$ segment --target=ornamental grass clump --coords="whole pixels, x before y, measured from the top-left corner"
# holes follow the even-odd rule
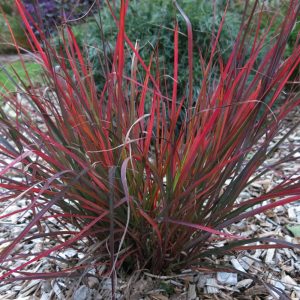
[[[119,29],[112,61],[103,61],[106,79],[103,89],[99,94],[93,76],[91,63],[78,46],[71,27],[67,24],[61,33],[62,44],[59,50],[52,46],[50,40],[36,24],[39,40],[31,27],[34,22],[20,0],[15,1],[25,26],[35,59],[43,68],[43,88],[35,89],[21,83],[15,93],[0,92],[6,110],[0,107],[1,201],[1,220],[12,215],[21,216],[26,212],[30,215],[21,232],[13,238],[0,240],[4,245],[0,254],[1,268],[1,281],[69,276],[78,276],[78,271],[103,266],[106,273],[111,275],[122,266],[127,270],[145,268],[157,274],[202,264],[204,258],[213,254],[221,255],[228,251],[275,247],[300,247],[276,238],[243,237],[229,233],[230,225],[279,206],[300,200],[300,174],[285,178],[262,196],[239,201],[238,196],[252,181],[287,161],[300,160],[295,151],[269,166],[263,163],[292,132],[293,128],[275,146],[271,143],[286,116],[300,103],[299,93],[284,93],[284,87],[300,61],[300,45],[296,43],[289,56],[283,59],[287,40],[299,13],[299,1],[291,0],[286,15],[278,28],[272,28],[276,15],[271,18],[267,29],[259,30],[264,8],[256,1],[253,6],[246,2],[242,23],[227,62],[221,59],[218,44],[226,14],[225,10],[217,32],[212,32],[212,45],[208,59],[199,51],[198,59],[194,60],[193,32],[189,19],[175,0],[174,5],[186,23],[186,28],[179,28],[175,18],[173,32],[173,74],[163,74],[159,59],[159,48],[154,50],[146,65],[140,55],[138,42],[129,40],[126,34],[126,12],[130,1],[122,0],[119,8],[107,4]],[[56,254],[70,247],[80,251],[92,243],[97,243],[94,252],[86,253],[94,262],[92,266],[70,260],[68,267],[48,273],[27,271],[29,266],[46,257],[56,260]],[[178,91],[178,77],[183,70],[179,69],[178,40],[182,31],[186,35],[189,55],[185,92]],[[26,242],[33,242],[38,238],[50,239],[53,243],[33,254],[23,254],[20,245]],[[24,199],[28,199],[27,206],[11,211],[12,204]],[[194,65],[200,65],[202,72],[201,83],[193,76]],[[124,72],[125,60],[130,55],[132,62],[130,72]],[[7,263],[20,260],[17,267],[10,268]],[[196,96],[192,90],[195,84],[201,88]],[[220,72],[219,76],[213,76],[215,64]],[[274,36],[267,34],[271,28]],[[273,109],[279,100],[281,104]],[[172,93],[168,93],[171,83]]]

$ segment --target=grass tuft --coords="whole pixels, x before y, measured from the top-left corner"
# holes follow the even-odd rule
[[[1,263],[10,261],[21,252],[17,246],[36,237],[31,232],[36,229],[41,235],[55,240],[55,245],[29,257],[17,267],[2,269],[0,280],[7,281],[57,276],[57,273],[31,273],[25,270],[27,266],[69,247],[84,247],[85,243],[103,242],[92,255],[99,266],[103,265],[107,274],[114,278],[115,271],[123,265],[130,269],[147,268],[156,273],[175,271],[183,267],[201,264],[206,256],[258,247],[269,248],[271,241],[277,247],[300,247],[275,238],[248,238],[230,234],[227,230],[234,223],[282,205],[300,200],[300,175],[285,179],[263,195],[238,202],[239,195],[249,184],[254,176],[258,178],[288,160],[296,161],[300,159],[293,153],[269,166],[263,163],[279,146],[271,143],[285,118],[300,102],[299,93],[284,93],[284,88],[300,61],[300,46],[296,44],[288,57],[284,56],[287,39],[295,24],[299,11],[299,2],[291,0],[284,19],[271,38],[267,33],[272,27],[272,19],[268,30],[259,30],[264,9],[257,0],[252,7],[245,6],[243,21],[228,60],[224,61],[219,54],[218,43],[226,15],[225,11],[218,31],[213,34],[210,56],[206,60],[199,52],[199,60],[194,60],[193,30],[187,16],[175,1],[178,12],[185,20],[189,59],[185,93],[178,90],[177,78],[181,72],[178,53],[179,33],[177,22],[174,23],[174,67],[172,75],[160,73],[159,49],[155,49],[147,63],[140,57],[138,42],[130,40],[126,34],[126,17],[129,1],[122,0],[120,7],[108,6],[119,29],[112,61],[105,61],[106,78],[104,87],[99,94],[93,75],[91,63],[79,47],[71,27],[66,26],[61,33],[62,44],[57,50],[37,25],[39,40],[30,26],[33,22],[20,1],[16,0],[16,4],[27,30],[32,47],[43,69],[46,86],[45,90],[33,90],[24,84],[17,94],[2,94],[12,113],[6,113],[0,107],[0,129],[3,137],[0,141],[1,165],[1,189],[5,191],[2,205],[9,207],[14,200],[27,198],[30,202],[28,206],[9,214],[21,215],[25,211],[30,212],[31,218],[23,230],[0,254]],[[195,64],[200,64],[203,75],[198,94],[193,93],[194,80],[192,75]],[[72,267],[61,271],[58,276],[71,276],[86,268],[86,264],[76,264]],[[124,62],[128,56],[132,59],[131,70],[126,69]],[[213,74],[216,64],[221,73],[217,77]],[[69,238],[63,240],[59,236],[68,233]],[[31,74],[27,71],[26,78],[31,80]],[[1,220],[7,216],[3,210]],[[60,226],[52,227],[53,221]],[[259,240],[263,245],[253,244]],[[169,84],[173,87],[170,95]],[[222,247],[220,240],[226,241]]]

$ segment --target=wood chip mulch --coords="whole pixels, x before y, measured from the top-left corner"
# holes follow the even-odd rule
[[[127,299],[134,300],[145,299],[149,300],[186,299],[191,300],[204,299],[286,299],[279,296],[283,291],[288,299],[300,299],[300,251],[295,249],[273,249],[250,251],[245,251],[237,255],[229,254],[222,257],[212,257],[207,260],[217,265],[226,265],[231,266],[233,271],[209,273],[192,270],[184,270],[179,274],[173,274],[169,276],[156,276],[145,271],[136,272],[130,276],[120,275],[117,281],[116,299]],[[6,284],[0,284],[0,299],[39,299],[43,300],[62,299],[86,300],[99,299],[110,299],[111,289],[110,279],[102,277],[103,269],[91,267],[84,276],[78,279],[65,278],[48,280],[19,281]],[[300,203],[296,202],[267,212],[235,224],[226,230],[232,233],[237,233],[245,236],[278,237],[290,242],[300,244]],[[285,177],[299,175],[300,161],[293,162],[284,164],[280,169],[266,174],[240,194],[240,201],[260,195],[270,189]],[[33,266],[28,266],[27,271],[36,272],[58,271],[66,267],[65,259],[71,258],[80,261],[84,259],[85,255],[71,248],[51,255],[61,258],[56,260],[50,258],[40,260]],[[27,212],[20,217],[14,215],[0,220],[0,242],[17,235],[31,218],[30,212]],[[264,163],[269,164],[300,146],[300,128],[298,127],[290,137],[280,147],[272,157]],[[29,254],[42,251],[45,246],[53,245],[53,240],[40,238],[33,243],[19,243],[23,254]],[[300,110],[298,109],[292,113],[274,142],[280,139],[294,123],[300,120]],[[3,211],[4,204],[0,202],[0,215],[27,206],[27,200],[19,199]],[[13,262],[3,262],[2,267],[13,268],[26,260],[19,259]],[[256,280],[242,276],[241,272],[254,276]],[[0,252],[8,245],[0,243]],[[269,288],[269,284],[276,288],[278,293]],[[296,152],[295,156],[300,157],[300,152]],[[4,272],[0,268],[0,275]]]

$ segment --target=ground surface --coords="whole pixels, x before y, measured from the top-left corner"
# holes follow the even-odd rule
[[[29,85],[26,72],[25,72],[21,63],[19,55],[0,55],[0,92],[4,90],[3,86],[10,91],[15,91],[16,89],[15,84],[19,84],[21,80],[25,82],[26,85]],[[41,67],[35,62],[33,62],[31,56],[27,54],[23,54],[22,57],[26,66],[26,70],[31,79],[33,84],[37,84],[40,78],[39,78],[41,71]],[[8,72],[9,76],[13,79],[15,83],[12,82],[8,77],[6,72]]]
[[[117,299],[145,299],[159,300],[176,299],[275,299],[280,297],[267,287],[271,284],[287,295],[291,299],[300,299],[300,251],[289,249],[269,249],[267,250],[245,251],[237,255],[233,253],[222,257],[211,257],[206,261],[216,265],[227,265],[234,271],[208,273],[196,268],[192,270],[183,270],[178,274],[170,274],[170,276],[156,276],[144,271],[137,271],[129,277],[123,274],[119,274],[117,289]],[[86,271],[87,275],[74,279],[55,279],[46,281],[36,280],[29,282],[22,281],[6,284],[0,284],[0,299],[73,299],[77,300],[96,299],[109,299],[111,290],[110,280],[101,276],[104,269],[92,268]],[[300,221],[300,203],[294,203],[287,206],[278,208],[245,221],[235,224],[227,230],[233,233],[249,236],[279,237],[289,242],[300,243],[299,225]],[[300,162],[285,163],[282,168],[267,174],[261,179],[255,182],[241,194],[240,201],[264,193],[284,177],[299,173],[300,167]],[[67,266],[64,259],[71,258],[79,262],[84,259],[84,254],[70,248],[62,252],[53,253],[61,260],[47,259],[41,260],[27,268],[27,271],[36,272],[58,271]],[[15,237],[24,227],[31,217],[29,212],[20,217],[12,216],[0,220],[0,251],[6,247],[1,241]],[[271,164],[273,160],[278,158],[300,147],[300,128],[298,127],[291,136],[265,164]],[[52,240],[40,238],[33,243],[24,242],[20,244],[23,254],[30,254],[40,252],[45,246],[54,245]],[[300,109],[293,112],[285,123],[280,134],[276,138],[274,142],[282,137],[293,124],[300,120]],[[3,206],[0,201],[0,215],[27,206],[27,201],[22,199],[10,204],[9,210],[3,211]],[[22,260],[3,263],[4,267],[12,268],[17,266]],[[252,276],[256,276],[256,280],[237,274],[234,269]],[[300,151],[296,154],[300,157]]]

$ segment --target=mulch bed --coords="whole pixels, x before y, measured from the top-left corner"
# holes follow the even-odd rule
[[[279,299],[282,292],[286,293],[287,299],[300,299],[300,251],[296,249],[273,249],[250,251],[245,251],[237,255],[230,253],[222,257],[209,257],[206,262],[215,266],[228,265],[233,271],[219,272],[204,272],[203,269],[183,270],[178,274],[172,274],[168,276],[156,276],[144,270],[137,271],[129,276],[122,274],[118,274],[116,298],[133,300],[144,299],[150,300],[185,299],[191,300],[200,299]],[[76,300],[99,299],[110,299],[111,289],[110,279],[102,276],[104,269],[91,267],[79,279],[66,278],[46,280],[19,281],[6,284],[0,284],[0,299],[72,299]],[[300,243],[300,238],[297,232],[300,222],[300,202],[277,208],[235,224],[228,228],[229,232],[246,236],[273,237],[279,237],[289,242]],[[239,201],[258,196],[267,191],[287,176],[294,176],[300,169],[300,161],[283,164],[281,168],[266,174],[241,193]],[[65,259],[74,259],[80,264],[85,258],[85,254],[71,249],[53,253],[52,256],[60,259],[49,258],[40,260],[33,265],[28,266],[25,271],[36,272],[59,271],[67,266]],[[0,220],[0,236],[2,241],[16,236],[24,227],[31,217],[31,213],[27,212],[20,217],[14,215]],[[294,132],[280,147],[273,157],[267,160],[264,164],[269,164],[288,153],[300,147],[300,128],[298,127]],[[30,254],[42,251],[45,246],[53,246],[55,241],[45,238],[39,238],[33,243],[22,242],[19,246],[24,254]],[[273,142],[278,141],[300,118],[300,110],[296,109],[287,119],[280,133]],[[11,203],[11,205],[3,212],[4,204],[0,204],[1,214],[6,214],[27,205],[27,200],[20,199]],[[8,268],[13,268],[26,261],[18,259],[18,261],[6,262],[1,266]],[[0,252],[8,245],[3,242],[0,246]],[[277,289],[277,292],[270,288],[270,284]],[[296,152],[296,156],[300,157],[300,152]],[[250,276],[241,275],[241,271]],[[89,249],[85,249],[85,253],[89,253]]]

